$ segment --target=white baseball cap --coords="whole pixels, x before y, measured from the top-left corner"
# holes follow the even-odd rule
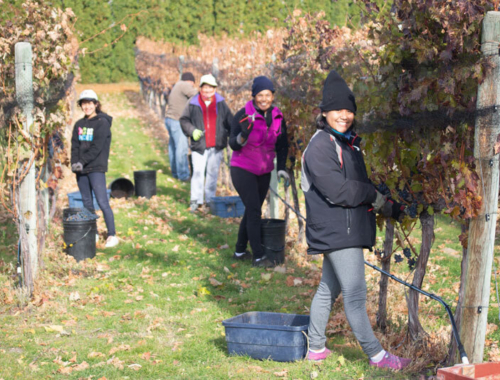
[[[96,93],[92,90],[88,89],[83,91],[82,91],[79,97],[78,101],[79,105],[83,99],[84,100],[98,101],[98,97]]]
[[[215,78],[212,74],[206,74],[208,75],[203,75],[200,80],[200,88],[203,84],[207,84],[214,87],[217,87],[218,85]]]

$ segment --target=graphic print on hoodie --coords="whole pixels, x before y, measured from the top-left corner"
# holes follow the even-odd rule
[[[85,127],[83,128],[79,127],[78,132],[79,137],[79,141],[93,141],[93,135],[94,129]]]

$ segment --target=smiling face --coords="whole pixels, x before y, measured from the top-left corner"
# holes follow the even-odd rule
[[[215,94],[216,90],[216,87],[211,86],[207,84],[203,84],[200,89],[200,92],[204,101],[210,100]]]
[[[346,133],[352,125],[354,120],[354,113],[348,110],[342,109],[344,110],[334,110],[323,113],[329,126],[338,132],[342,133]]]
[[[92,117],[96,115],[96,104],[92,101],[86,100],[82,100],[80,103],[80,105],[86,117]]]
[[[265,112],[266,111],[270,108],[274,99],[274,94],[269,90],[264,90],[256,94],[254,98],[256,106],[261,110]]]

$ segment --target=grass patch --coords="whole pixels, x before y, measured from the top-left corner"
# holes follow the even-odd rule
[[[253,268],[249,263],[234,262],[231,258],[240,219],[222,219],[209,215],[188,213],[189,185],[170,178],[165,144],[151,137],[148,125],[123,93],[104,94],[104,103],[110,114],[117,113],[112,127],[113,139],[110,167],[107,176],[108,183],[119,177],[133,178],[133,170],[158,170],[157,181],[158,196],[151,199],[111,200],[121,245],[111,249],[99,248],[96,259],[76,264],[62,252],[61,222],[55,219],[49,239],[45,270],[34,298],[29,301],[12,291],[13,299],[0,307],[0,378],[11,379],[67,378],[146,379],[168,378],[191,379],[269,379],[284,374],[293,379],[411,378],[419,373],[394,374],[370,368],[343,315],[341,301],[335,304],[328,330],[328,346],[334,350],[334,356],[320,365],[305,362],[281,363],[228,356],[222,320],[249,311],[265,311],[307,314],[320,274],[321,261],[317,260],[299,264],[288,258],[285,274]],[[436,239],[424,287],[441,295],[452,304],[460,272],[460,251],[457,228],[444,217],[438,217]],[[393,348],[397,346],[396,338],[404,337],[406,319],[402,285],[390,283],[390,338],[383,341]],[[422,299],[421,316],[426,329],[436,334],[450,324],[440,305]],[[15,263],[15,231],[5,223],[0,230],[3,247],[2,260]],[[379,274],[367,268],[370,315],[375,316]],[[12,270],[5,265],[0,277],[2,288],[13,289]],[[407,266],[393,265],[394,271],[404,278],[408,273]],[[290,277],[303,279],[299,286],[290,286]],[[494,308],[489,310],[490,321],[495,321]],[[420,239],[417,227],[413,236],[416,242]],[[458,254],[444,252],[446,247],[456,250]],[[105,226],[101,217],[99,227],[102,232]],[[487,337],[498,339],[498,331]],[[261,276],[264,272],[272,275],[270,279]],[[374,256],[366,255],[374,263]]]

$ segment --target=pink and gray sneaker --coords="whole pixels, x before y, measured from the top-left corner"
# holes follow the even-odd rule
[[[307,360],[314,361],[322,361],[332,354],[332,353],[326,346],[324,351],[320,353],[316,353],[309,350],[307,355],[306,358]]]
[[[402,358],[387,352],[382,360],[376,363],[374,362],[370,359],[369,365],[381,368],[387,368],[396,370],[400,370],[406,367],[411,363],[411,359]]]

